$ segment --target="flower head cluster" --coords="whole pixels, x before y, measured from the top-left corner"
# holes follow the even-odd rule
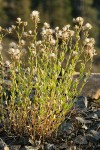
[[[17,48],[17,44],[15,42],[11,42],[9,45],[11,49],[12,48],[16,49]]]
[[[12,55],[14,59],[15,58],[17,60],[21,59],[20,58],[20,50],[19,49],[9,48],[9,49],[8,53]]]
[[[82,26],[84,22],[84,19],[81,17],[76,17],[78,18],[74,18],[73,21],[73,22],[78,24],[78,25]]]
[[[86,23],[83,27],[83,30],[91,30],[92,29],[92,25],[90,23]]]
[[[13,58],[17,60],[21,59],[20,58],[21,53],[19,49],[18,48],[16,43],[15,44],[14,42],[10,43],[9,47],[10,45],[8,52],[11,56],[12,55]]]
[[[25,28],[28,24],[26,20],[25,22],[23,21],[22,20],[22,19],[18,17],[16,23],[20,26],[22,23]],[[16,29],[16,26],[14,25],[11,26],[13,27],[11,28]]]
[[[5,62],[5,67],[9,68],[11,64],[12,63],[8,60],[6,61]]]
[[[42,41],[40,40],[36,42],[37,47],[38,46],[41,46],[42,45]]]
[[[44,28],[46,29],[50,28],[50,26],[46,21],[44,24]]]
[[[51,45],[55,45],[56,43],[56,41],[53,36],[54,31],[51,29],[49,24],[45,22],[43,27],[42,30],[41,34],[43,39],[46,39]]]
[[[11,32],[12,34],[13,29],[14,28],[10,27],[5,30],[5,31],[10,34]]]
[[[23,46],[25,45],[25,41],[23,39],[21,40],[20,41],[18,46],[15,42],[11,42],[9,45],[9,48],[8,53],[13,56],[13,58],[17,59],[16,60],[20,59],[20,57],[21,55],[26,53],[26,50]],[[20,50],[21,47],[21,52]],[[19,49],[19,47],[20,47],[20,48]]]
[[[25,45],[25,40],[22,39],[20,42],[20,45],[23,46]]]
[[[96,55],[96,50],[94,48],[95,41],[94,38],[86,38],[84,42],[85,51],[87,55],[89,55],[90,58],[93,58],[94,55]]]
[[[39,23],[40,19],[39,18],[39,12],[35,10],[34,12],[33,10],[30,16],[32,20],[36,23]]]
[[[17,19],[16,23],[21,24],[22,24],[22,19],[21,18],[17,18]]]
[[[2,32],[1,37],[3,37],[7,34],[8,34],[12,33],[13,29],[12,27],[9,27],[5,29],[0,26],[0,32],[1,34]]]
[[[70,27],[69,23],[68,25],[65,26],[61,29],[63,30],[58,30],[60,29],[56,27],[55,29],[56,35],[57,37],[63,39],[61,40],[66,40],[74,35],[74,31],[69,29]]]
[[[68,25],[66,25],[61,29],[64,31],[68,31],[70,27],[69,23]]]

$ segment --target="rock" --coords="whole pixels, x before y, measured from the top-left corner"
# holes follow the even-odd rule
[[[90,77],[88,78],[87,82],[84,87],[80,95],[82,95],[86,97],[90,97],[91,99],[95,99],[96,100],[100,98],[100,73],[91,73]],[[78,78],[79,77],[79,73],[77,73],[74,75],[74,79]],[[77,88],[80,89],[80,86]],[[80,84],[81,86],[81,83]]]
[[[81,95],[75,103],[75,107],[77,108],[84,109],[88,107],[88,104],[87,97],[82,96]]]
[[[63,143],[59,148],[61,150],[76,150],[76,146],[75,146],[71,145],[73,146],[68,146],[67,143]]]
[[[87,135],[86,133],[86,136],[87,140],[93,142],[91,143],[95,143],[100,142],[100,132],[98,132],[94,130],[90,130],[88,133]]]
[[[25,136],[21,136],[23,137],[16,137],[16,139],[14,143],[12,144],[17,145],[22,145],[23,146],[28,144],[29,142],[29,137]]]
[[[86,145],[88,143],[85,136],[79,135],[75,138],[75,141],[73,141],[77,144],[82,145],[80,144]]]
[[[87,81],[87,82],[82,91],[81,95],[83,95],[87,97],[90,97],[92,99],[96,99],[96,100],[100,98],[100,73],[96,74],[92,73],[94,74],[91,74],[91,75]]]
[[[23,146],[25,147],[21,148],[21,150],[39,150],[39,147],[27,146]]]
[[[80,123],[85,124],[85,119],[81,117],[76,117],[76,118]]]
[[[91,124],[93,122],[90,120],[85,120],[84,118],[80,117],[76,117],[76,118],[80,123],[85,124]]]
[[[44,150],[56,150],[56,148],[54,144],[47,143],[46,145],[45,143]]]
[[[0,150],[9,150],[9,148],[5,142],[0,138]]]
[[[100,110],[98,110],[94,113],[97,114],[98,118],[100,118]]]
[[[11,150],[20,150],[21,146],[22,145],[13,145],[9,147],[10,149]]]
[[[94,96],[93,94],[92,99],[99,99],[100,97],[100,89],[96,90],[98,91],[95,91]]]
[[[94,119],[98,119],[98,115],[97,114],[93,112],[94,113],[89,114],[88,117],[89,118]]]
[[[97,142],[93,136],[94,135],[92,135],[90,133],[86,134],[86,136],[87,141],[88,141],[92,143],[96,143]]]
[[[100,132],[98,132],[94,130],[90,130],[90,132],[94,137],[98,142],[100,139]]]
[[[96,130],[100,129],[100,121],[98,122],[94,122],[91,128],[89,129],[92,130]]]
[[[61,124],[58,129],[58,134],[61,135],[63,134],[63,137],[66,137],[68,135],[70,135],[73,129],[73,126],[71,122],[69,121],[64,120]],[[64,136],[64,135],[65,135],[66,136]]]

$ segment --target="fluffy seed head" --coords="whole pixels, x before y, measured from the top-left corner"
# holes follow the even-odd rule
[[[15,53],[15,49],[13,48],[9,48],[8,54],[9,53],[10,54],[14,54]]]
[[[62,37],[62,31],[60,29],[57,34],[57,37],[60,38]]]
[[[59,29],[59,27],[57,27],[56,26],[55,31],[58,31]]]
[[[40,21],[39,16],[39,12],[35,10],[36,11],[32,11],[31,16],[30,14],[31,19],[37,23]]]
[[[84,27],[83,26],[83,30],[91,30],[92,29],[92,25],[90,23],[86,23]]]
[[[16,23],[21,24],[22,22],[21,18],[18,17]]]
[[[15,42],[11,42],[9,45],[11,49],[12,48],[16,49],[17,48],[17,44]]]
[[[20,43],[23,47],[25,45],[25,41],[22,39],[20,42]]]
[[[95,42],[94,38],[86,38],[84,42],[85,45],[89,45],[87,44],[91,45],[90,44],[94,45],[95,43]]]
[[[61,34],[63,35],[61,36],[63,40],[64,40],[68,39],[69,35],[69,32],[67,31]]]
[[[46,21],[44,24],[44,28],[50,28],[50,26]]]
[[[34,17],[39,17],[39,12],[35,10],[36,11],[32,11],[31,16]]]
[[[69,24],[65,26],[61,29],[64,31],[65,31],[69,30],[70,26]]]
[[[11,63],[9,63],[11,62],[7,60],[5,63],[5,65],[9,67]]]
[[[85,20],[81,17],[77,17],[76,20],[74,17],[73,22],[76,23],[77,23],[82,26],[84,21]]]
[[[90,58],[93,58],[94,55],[96,55],[96,50],[94,48],[95,41],[94,38],[86,38],[84,42],[85,53],[88,55],[89,55]]]
[[[26,32],[24,32],[23,35],[24,37],[28,37],[28,33]]]
[[[30,30],[28,31],[30,35],[32,34],[32,30]]]
[[[41,45],[42,43],[42,41],[40,40],[39,41],[38,40],[36,44],[38,45]]]
[[[18,49],[16,49],[14,53],[16,55],[20,54],[20,50]]]
[[[16,26],[14,25],[10,26],[13,28],[11,29],[16,29]]]
[[[13,28],[11,27],[10,26],[7,30],[8,33],[12,33]]]

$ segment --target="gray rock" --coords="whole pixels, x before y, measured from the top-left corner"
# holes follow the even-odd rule
[[[73,141],[77,144],[82,145],[86,145],[88,143],[85,136],[79,135],[75,138],[75,141]]]
[[[97,110],[95,113],[97,114],[98,118],[100,118],[100,110]]]
[[[22,145],[13,145],[9,147],[10,149],[11,150],[20,150],[21,146]]]
[[[88,105],[87,97],[82,96],[81,95],[75,103],[75,108],[85,109],[89,106]]]
[[[94,130],[90,130],[86,135],[86,139],[91,142],[94,143],[100,142],[100,132],[98,132]]]
[[[91,124],[93,122],[90,120],[85,120],[84,118],[80,117],[76,117],[76,118],[80,123],[85,124]]]
[[[87,118],[96,119],[98,120],[100,117],[100,110],[98,110],[94,108],[96,110],[92,110],[88,115]]]
[[[94,135],[92,135],[90,133],[86,134],[86,136],[87,141],[88,141],[92,143],[96,143],[97,142],[93,136]]]
[[[21,137],[16,137],[14,141],[13,143],[12,141],[13,145],[28,145],[29,141],[29,137],[25,136],[27,137],[23,136]]]
[[[98,119],[98,115],[96,113],[92,113],[88,115],[88,118],[94,119]]]
[[[0,138],[0,150],[9,150],[9,148],[5,142]]]
[[[85,122],[84,118],[80,117],[76,117],[76,121],[77,119],[80,123],[85,124]]]
[[[72,145],[73,146],[68,146],[68,144],[67,143],[63,143],[62,145],[58,147],[58,149],[63,150],[76,150],[76,146]]]
[[[89,129],[92,130],[99,130],[100,128],[100,121],[98,122],[94,122],[91,128]]]
[[[98,142],[100,139],[100,132],[98,132],[94,130],[90,130],[90,132],[94,137]]]
[[[54,144],[47,143],[44,147],[44,150],[56,150],[56,148]]]
[[[86,84],[85,85],[82,90],[81,95],[88,97],[90,97],[92,99],[96,99],[96,100],[100,98],[100,73],[91,73],[91,75],[88,79]],[[78,73],[77,74],[78,76]]]
[[[67,120],[63,121],[61,125],[59,126],[58,133],[64,134],[68,135],[71,134],[72,130],[73,130],[73,126],[71,122],[69,121],[65,121]]]
[[[39,147],[27,146],[23,146],[25,147],[21,148],[21,150],[39,150]]]

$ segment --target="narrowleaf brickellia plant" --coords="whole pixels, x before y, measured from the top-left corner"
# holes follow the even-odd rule
[[[77,97],[80,93],[89,76],[92,65],[93,57],[95,54],[94,43],[94,39],[89,37],[89,30],[93,27],[88,23],[84,24],[83,18],[79,17],[73,19],[74,25],[72,30],[69,24],[64,26],[61,30],[57,26],[55,29],[51,29],[49,24],[45,22],[41,31],[41,40],[38,40],[38,27],[38,23],[40,22],[39,15],[39,11],[33,11],[31,15],[30,15],[33,22],[33,30],[26,31],[26,27],[28,23],[21,20],[21,18],[17,18],[16,24],[7,29],[0,27],[0,123],[2,123],[4,127],[4,130],[10,134],[31,136],[32,140],[45,138],[50,137],[53,132],[57,130],[58,127],[64,119],[66,115],[73,105]],[[2,56],[3,46],[3,39],[6,34],[14,34],[19,39],[15,42],[12,41],[9,45],[8,52],[11,56],[11,62],[7,61],[5,63]],[[75,73],[75,67],[79,62],[80,68],[79,73],[80,73],[79,77],[73,81],[73,76]],[[83,81],[84,73],[86,72],[86,68],[88,61],[90,66],[89,66],[87,71],[86,76]],[[80,81],[82,81],[79,90],[78,88]],[[27,56],[27,61],[25,60]]]

